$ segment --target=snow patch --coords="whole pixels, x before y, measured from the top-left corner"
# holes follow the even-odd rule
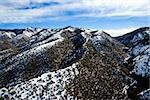
[[[148,90],[143,91],[139,94],[140,98],[140,99],[145,100],[150,100],[150,89],[146,89]]]

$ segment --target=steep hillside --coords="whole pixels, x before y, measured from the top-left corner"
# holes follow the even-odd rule
[[[144,90],[147,89],[148,89],[149,92],[150,84],[149,86],[150,70],[150,28],[148,27],[142,27],[144,28],[140,28],[132,32],[116,38],[118,40],[128,47],[129,47],[129,49],[128,51],[130,55],[130,59],[129,57],[128,62],[130,62],[131,66],[130,67],[130,73],[135,80],[137,80],[138,84],[137,83],[138,90],[137,88],[136,92],[139,93]],[[133,96],[134,98],[134,95]]]

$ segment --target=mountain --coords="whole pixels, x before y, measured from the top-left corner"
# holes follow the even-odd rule
[[[141,75],[142,77],[146,77],[150,76],[149,65],[150,67],[150,57],[149,59],[150,51],[149,53],[150,49],[150,28],[148,27],[143,27],[145,28],[141,28],[136,30],[132,32],[116,38],[119,41],[128,47],[129,47],[129,50],[128,51],[131,57],[135,63],[134,68],[135,69],[131,72],[137,75]]]
[[[145,91],[146,96],[148,92],[148,94],[150,94],[149,87],[150,71],[150,28],[148,27],[142,27],[144,28],[140,28],[132,32],[131,32],[119,37],[116,37],[116,39],[128,47],[128,52],[130,56],[128,59],[129,63],[131,64],[130,67],[130,71],[131,69],[130,73],[133,79],[134,77],[135,81],[136,79],[138,83],[138,89],[135,90],[136,93],[138,93],[143,90],[147,89],[149,89]],[[140,98],[144,98],[146,97],[142,97]],[[143,94],[143,93],[144,92],[140,93]],[[133,96],[134,98],[134,95]],[[150,97],[149,98],[150,100]]]
[[[1,29],[0,32],[0,95],[1,99],[16,99],[18,98],[23,99],[36,100],[55,99],[60,100],[81,99],[85,100],[90,99],[114,99],[141,99],[150,98],[148,95],[150,94],[149,88],[150,62],[149,64],[150,54],[150,28],[146,27],[138,29],[130,33],[117,37],[112,37],[104,31],[94,30],[79,28],[68,26],[68,27],[57,29],[45,29],[35,28],[19,29],[9,30]]]

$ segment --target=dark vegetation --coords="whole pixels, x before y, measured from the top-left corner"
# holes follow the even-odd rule
[[[126,83],[125,74],[121,69],[122,66],[117,65],[117,63],[113,58],[111,59],[108,57],[97,52],[90,42],[89,42],[85,45],[87,46],[87,50],[86,54],[83,57],[78,63],[79,63],[78,68],[79,72],[79,76],[75,76],[77,77],[65,88],[69,91],[68,93],[72,95],[78,99],[87,100],[92,100],[111,99],[124,99],[127,97],[123,94],[122,93],[123,83]],[[118,71],[119,70],[121,71]]]

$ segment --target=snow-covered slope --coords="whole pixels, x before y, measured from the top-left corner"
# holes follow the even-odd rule
[[[76,67],[77,64],[73,64],[73,65],[63,69],[58,70],[55,72],[51,72],[45,73],[42,75],[36,78],[34,78],[28,81],[24,82],[23,82],[12,87],[4,88],[0,89],[0,95],[5,98],[14,99],[20,99],[18,98],[25,100],[27,99],[32,100],[45,100],[49,99],[54,100],[61,100],[65,99],[69,100],[74,98],[68,94],[67,93],[65,87],[73,78],[78,75],[78,71]]]
[[[139,49],[141,50],[138,50],[138,54],[137,55],[133,60],[135,65],[134,64],[134,68],[132,72],[130,73],[135,73],[135,74],[143,76],[141,77],[147,76],[145,77],[150,77],[150,45],[146,45],[148,46],[144,46],[140,48]]]
[[[124,44],[128,47],[129,47],[129,50],[128,50],[130,57],[129,62],[133,64],[129,67],[134,67],[132,68],[131,69],[130,74],[134,76],[132,77],[138,81],[138,86],[139,90],[138,92],[140,95],[142,99],[146,100],[150,97],[149,90],[150,86],[149,88],[150,69],[150,27],[142,27],[144,28],[140,28],[132,32],[116,38],[118,40]],[[147,92],[143,92],[147,90],[144,89],[148,89]],[[140,91],[145,90],[142,92]],[[142,93],[139,93],[140,92]],[[141,96],[142,95],[144,96]]]
[[[145,28],[141,28],[134,31],[130,33],[124,35],[120,37],[117,37],[117,39],[130,48],[129,51],[129,53],[133,59],[134,63],[134,68],[132,72],[131,70],[131,73],[135,73],[133,74],[149,77],[150,75],[150,62],[149,64],[150,60],[150,28],[148,27],[143,27]]]

